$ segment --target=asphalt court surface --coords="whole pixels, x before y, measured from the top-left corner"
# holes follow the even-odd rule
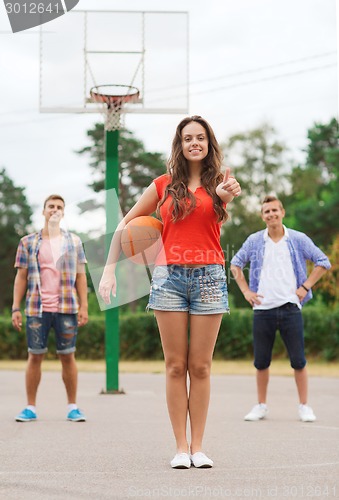
[[[255,403],[255,378],[251,376],[213,376],[210,408],[205,435],[204,450],[214,461],[213,469],[172,470],[168,464],[175,452],[174,440],[167,412],[165,396],[165,376],[161,374],[120,374],[120,387],[127,393],[123,395],[103,395],[99,393],[105,386],[105,373],[79,373],[78,405],[85,411],[88,420],[84,424],[66,421],[66,403],[65,392],[60,373],[50,372],[43,373],[38,396],[38,422],[18,423],[13,420],[25,405],[24,372],[0,371],[0,498],[8,500],[100,499],[141,498],[229,498],[236,499],[255,498],[300,499],[305,498],[330,499],[339,497],[339,382],[337,378],[309,377],[310,404],[318,417],[315,423],[302,423],[297,418],[297,393],[293,377],[271,377],[269,388],[269,414],[265,420],[258,422],[244,422],[243,417]]]

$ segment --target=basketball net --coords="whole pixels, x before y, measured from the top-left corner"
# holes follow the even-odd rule
[[[91,100],[93,102],[101,104],[100,110],[105,119],[105,124],[104,126],[106,131],[111,131],[118,130],[124,127],[124,113],[123,108],[126,103],[134,103],[139,102],[139,90],[135,87],[124,85],[102,85],[94,87],[90,90]]]
[[[104,125],[105,131],[112,131],[119,130],[124,128],[124,121],[125,115],[122,111],[123,103],[123,99],[119,99],[121,100],[115,102],[111,104],[103,105],[102,109],[102,113],[105,119]]]

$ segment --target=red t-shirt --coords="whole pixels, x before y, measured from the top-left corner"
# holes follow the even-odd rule
[[[182,220],[172,221],[172,211],[170,207],[172,199],[169,195],[160,209],[163,226],[162,241],[163,239],[163,251],[159,253],[155,265],[180,264],[224,264],[224,254],[220,244],[220,239],[221,223],[217,222],[217,216],[213,207],[213,201],[206,191],[203,187],[198,187],[194,193],[196,200],[196,206],[194,210]],[[170,177],[167,173],[153,180],[156,187],[159,199],[162,199],[165,189],[170,181]]]

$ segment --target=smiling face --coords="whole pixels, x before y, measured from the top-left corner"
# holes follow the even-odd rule
[[[208,152],[208,138],[207,133],[205,129],[199,122],[192,121],[183,128],[181,132],[182,144],[182,148],[183,156],[190,162],[200,162],[207,156]]]
[[[45,206],[43,210],[43,214],[45,218],[46,223],[54,225],[59,224],[64,214],[64,203],[61,199],[55,198],[46,201]]]
[[[279,200],[274,200],[276,201],[271,201],[263,204],[262,209],[261,216],[262,214],[262,219],[270,230],[270,228],[274,229],[282,226],[283,217],[285,216],[285,210],[283,209]]]

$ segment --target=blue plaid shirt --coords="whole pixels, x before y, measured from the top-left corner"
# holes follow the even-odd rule
[[[308,236],[301,232],[294,230],[285,228],[284,226],[287,243],[298,288],[304,283],[307,278],[306,260],[311,260],[315,265],[329,269],[331,265],[327,257],[313,242]],[[258,292],[259,283],[265,250],[265,246],[268,230],[266,229],[252,234],[248,237],[240,249],[231,260],[231,264],[242,269],[250,261],[249,287],[251,291]],[[303,305],[312,298],[312,292],[310,289],[301,303]]]

